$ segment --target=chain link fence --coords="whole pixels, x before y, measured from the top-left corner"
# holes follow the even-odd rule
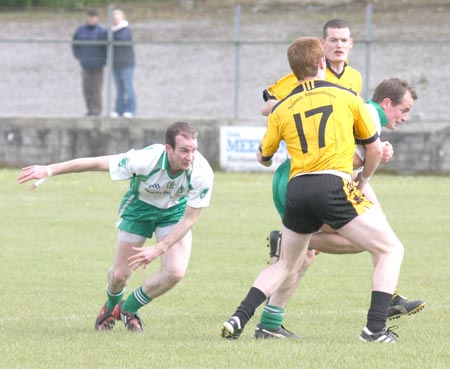
[[[155,39],[155,33],[147,31],[145,21],[130,23],[134,38],[132,42],[115,42],[109,30],[107,40],[96,42],[108,49],[102,89],[103,108],[101,114],[106,117],[115,109],[116,89],[113,82],[114,48],[120,46],[133,46],[135,55],[134,86],[136,97],[136,116],[146,118],[257,118],[262,101],[262,90],[289,71],[286,56],[287,47],[298,36],[304,34],[320,36],[321,24],[335,14],[320,15],[323,20],[313,20],[320,26],[307,33],[308,14],[300,14],[298,18],[304,28],[282,32],[273,28],[275,40],[268,39],[269,32],[262,33],[265,25],[246,24],[249,15],[237,5],[216,23],[212,22],[210,32],[214,36],[210,38],[203,22],[198,23],[200,37],[191,40],[187,33],[174,39]],[[0,116],[43,117],[76,117],[86,114],[81,86],[82,71],[72,52],[73,21],[67,21],[66,25],[55,32],[58,37],[42,37],[39,33],[7,38],[3,36],[0,40],[0,67],[2,74],[0,81]],[[425,125],[449,123],[447,111],[450,67],[445,58],[450,53],[448,40],[417,40],[413,41],[388,39],[378,40],[369,36],[374,26],[369,8],[360,8],[359,24],[350,17],[358,33],[350,58],[352,66],[361,71],[365,85],[363,97],[367,98],[382,79],[394,76],[409,80],[417,89],[419,97],[410,117],[412,122]],[[111,30],[112,5],[107,13],[106,29]],[[171,27],[183,27],[183,22],[174,21]],[[80,41],[79,45],[93,43]],[[191,23],[192,30],[196,25]]]

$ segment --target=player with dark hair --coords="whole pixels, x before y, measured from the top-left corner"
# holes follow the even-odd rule
[[[295,278],[289,283],[285,282],[270,298],[262,313],[261,319],[255,330],[255,338],[300,338],[282,326],[284,310],[289,300],[294,293],[300,280],[313,261],[317,253],[321,252],[337,254],[356,253],[364,251],[331,230],[324,225],[325,232],[316,233],[312,237],[306,259]],[[348,56],[353,43],[349,24],[345,20],[333,19],[324,24],[322,42],[327,63],[326,80],[347,88],[359,93],[362,85],[362,80],[359,72],[348,65]],[[400,99],[404,96],[410,96],[415,100],[417,96],[414,90],[407,82],[393,78],[384,81],[376,88],[383,93],[375,93],[372,104],[369,100],[371,115],[375,122],[382,121],[383,125],[387,124],[386,115],[383,111],[385,107],[391,123],[386,127],[393,130],[397,121],[405,121],[408,113],[414,102],[409,99],[405,102],[408,106],[401,104]],[[278,81],[263,92],[263,96],[266,100],[261,110],[263,114],[268,115],[273,107],[299,84],[293,72]],[[272,185],[272,190],[274,205],[281,218],[283,217],[286,191],[290,169],[290,158],[278,167],[274,174]],[[395,291],[389,310],[390,319],[419,312],[425,305],[425,301],[419,300],[409,301]],[[270,249],[270,259],[272,263],[278,261],[281,231],[272,231],[268,238]],[[387,141],[382,142],[383,152],[382,162],[387,162],[392,158],[393,152],[392,145]],[[362,192],[369,198],[371,203],[381,206],[372,187],[368,182]],[[364,164],[360,157],[365,150],[359,147],[354,158],[354,168],[360,167]],[[408,109],[400,115],[391,113],[393,109],[399,110]],[[405,94],[409,91],[410,95]]]
[[[138,313],[139,309],[170,290],[184,277],[190,257],[192,242],[191,229],[199,218],[202,208],[209,206],[213,181],[213,172],[207,161],[197,150],[197,139],[198,133],[189,123],[179,122],[171,125],[166,132],[166,144],[154,144],[140,150],[131,150],[122,154],[78,159],[47,165],[35,165],[24,168],[18,177],[19,184],[35,179],[39,180],[32,185],[32,189],[51,176],[70,173],[92,171],[109,171],[113,180],[130,180],[130,186],[121,203],[119,212],[120,218],[116,226],[119,230],[116,252],[113,264],[108,274],[106,291],[107,299],[95,321],[95,329],[101,331],[112,330],[116,320],[122,320],[129,331],[143,332],[142,323]],[[132,273],[139,266],[145,267],[157,257],[161,257],[161,269],[151,275],[123,301],[126,284]],[[143,247],[146,239],[152,237],[155,232],[156,244],[151,247]]]
[[[348,57],[353,45],[350,26],[346,21],[339,19],[332,19],[323,25],[323,34],[322,42],[327,65],[325,79],[328,81],[350,89],[356,92],[360,93],[362,86],[362,78],[360,73],[348,64]],[[298,84],[298,80],[294,73],[290,73],[263,91],[263,98],[266,103],[262,107],[260,112],[264,115],[268,115],[273,107],[280,100],[287,96]]]
[[[294,277],[304,262],[311,236],[326,224],[354,244],[370,252],[374,260],[371,302],[367,317],[367,323],[360,336],[363,341],[394,343],[397,337],[386,325],[388,306],[397,283],[403,258],[403,246],[392,230],[380,208],[372,204],[361,192],[370,177],[378,167],[382,156],[382,147],[377,130],[361,98],[354,92],[325,81],[326,62],[322,46],[318,39],[305,37],[298,40],[287,49],[289,63],[300,84],[284,99],[274,107],[268,119],[267,130],[257,154],[258,160],[261,164],[268,166],[281,141],[285,140],[291,159],[291,168],[284,212],[279,262],[269,266],[260,273],[249,292],[236,311],[223,325],[222,337],[237,339],[257,308],[286,281]],[[352,180],[354,144],[355,138],[366,147],[365,167],[356,179],[357,185]]]

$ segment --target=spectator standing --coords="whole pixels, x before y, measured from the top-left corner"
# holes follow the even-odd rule
[[[113,53],[113,72],[116,88],[116,98],[115,109],[111,116],[114,117],[123,116],[127,118],[131,118],[135,115],[136,107],[136,103],[133,83],[133,79],[135,63],[135,59],[134,50],[132,45],[114,44]],[[113,25],[112,29],[114,42],[123,43],[132,41],[132,33],[123,11],[117,9],[113,11]]]
[[[81,44],[73,43],[72,48],[74,56],[79,62],[82,68],[82,88],[87,110],[86,115],[100,115],[102,110],[102,100],[103,70],[106,63],[106,44],[99,43],[97,44]],[[99,23],[99,16],[97,10],[93,9],[88,9],[86,23],[78,27],[73,36],[73,41],[106,41],[106,31]]]

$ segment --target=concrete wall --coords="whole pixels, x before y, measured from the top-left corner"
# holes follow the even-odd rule
[[[0,118],[0,166],[19,167],[31,164],[41,164],[62,161],[80,157],[107,155],[127,151],[131,148],[141,148],[156,143],[165,143],[165,129],[176,120],[162,120],[89,118],[60,119],[56,118]],[[201,133],[199,145],[199,150],[210,160],[212,165],[217,165],[219,156],[219,141],[218,130],[219,124],[228,124],[228,122],[194,121],[190,120]]]
[[[422,126],[418,127],[409,127],[405,126],[395,131],[383,130],[381,139],[390,141],[394,148],[394,157],[392,161],[381,166],[383,170],[401,174],[414,174],[421,173],[444,174],[450,174],[450,125],[429,124],[426,130]]]
[[[67,160],[78,157],[106,155],[127,151],[131,148],[141,148],[154,143],[163,143],[166,127],[177,120],[143,119],[73,118],[60,119],[56,118],[0,118],[0,166],[17,167],[33,164],[43,164]],[[411,125],[407,128],[403,127],[393,132],[383,130],[382,139],[391,141],[395,150],[394,158],[390,163],[382,165],[382,170],[400,174],[431,173],[436,174],[450,174],[450,126],[437,124]],[[188,120],[200,131],[199,148],[215,169],[219,169],[220,158],[219,135],[220,125],[265,125],[264,118],[252,120]]]

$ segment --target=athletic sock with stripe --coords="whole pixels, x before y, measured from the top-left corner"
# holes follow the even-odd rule
[[[142,286],[137,288],[128,296],[128,297],[125,301],[122,307],[123,311],[131,312],[133,314],[137,314],[138,309],[146,305],[152,301],[152,298],[146,295],[143,291]]]
[[[276,330],[281,327],[282,322],[284,318],[284,308],[271,305],[265,305],[261,317],[260,321],[260,325],[265,328],[271,330]]]
[[[123,297],[125,292],[125,288],[121,290],[121,291],[117,293],[113,293],[110,291],[108,285],[106,289],[108,299],[106,305],[107,309],[111,311],[112,311],[117,304],[121,301]]]

